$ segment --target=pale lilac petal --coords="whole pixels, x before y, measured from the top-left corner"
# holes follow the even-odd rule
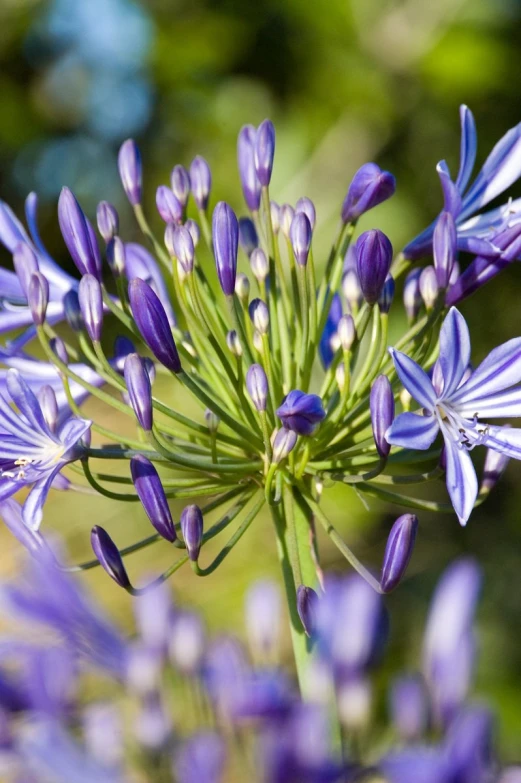
[[[455,218],[458,214],[461,207],[461,195],[450,177],[450,173],[447,165],[445,161],[440,161],[437,165],[437,172],[440,178],[444,199],[444,211],[451,213]]]
[[[463,104],[460,108],[461,132],[460,159],[460,167],[456,181],[456,185],[461,192],[464,191],[469,181],[475,163],[477,147],[477,135],[475,123],[473,115],[470,109]]]
[[[436,394],[430,379],[423,369],[409,357],[403,353],[394,349],[390,349],[390,353],[392,357],[398,376],[403,385],[421,406],[430,410],[434,408],[436,400]]]
[[[498,418],[521,417],[521,388],[518,387],[514,389],[484,397],[478,394],[474,398],[469,401],[465,400],[457,404],[452,406],[457,413],[463,417],[469,419],[480,418],[478,419]]]
[[[443,398],[447,399],[457,389],[470,362],[470,353],[471,349],[469,331],[465,320],[456,308],[451,308],[444,321],[440,331],[440,342],[439,363],[444,381]]]
[[[31,530],[36,531],[39,529],[43,516],[43,507],[55,476],[64,465],[59,462],[54,469],[34,484],[27,497],[24,503],[22,512],[24,524]]]
[[[30,424],[38,431],[50,439],[55,440],[43,416],[38,400],[20,374],[17,370],[10,369],[7,374],[6,378],[7,388],[12,399]]]
[[[58,433],[60,441],[68,448],[75,445],[90,427],[91,425],[91,421],[82,419],[75,417],[71,417],[63,423]]]
[[[521,381],[521,338],[515,338],[493,349],[464,384],[452,396],[451,403],[469,403],[474,400],[500,392]]]
[[[3,521],[11,532],[18,540],[24,546],[34,555],[41,554],[41,550],[45,545],[44,541],[41,536],[33,531],[29,530],[23,522],[22,515],[22,509],[19,503],[13,499],[10,498],[0,501],[0,515]]]
[[[483,438],[483,445],[509,457],[516,459],[521,459],[521,430],[505,426],[496,426],[492,425],[487,427],[487,433]]]
[[[458,237],[476,236],[481,237],[490,237],[491,229],[496,229],[503,228],[508,217],[513,221],[521,219],[521,198],[517,198],[508,203],[470,218],[458,227]]]
[[[14,480],[10,479],[5,479],[0,476],[0,501],[3,501],[9,498],[17,492],[21,487],[20,483]]]
[[[0,242],[12,253],[17,245],[21,242],[31,243],[24,227],[9,206],[4,202],[0,200]]]
[[[478,483],[475,470],[468,450],[462,445],[454,441],[446,427],[442,424],[442,431],[444,436],[446,460],[446,480],[447,488],[452,504],[461,524],[465,525],[472,511],[478,492]]]
[[[425,416],[415,413],[406,412],[398,415],[391,426],[386,432],[385,436],[388,443],[406,448],[424,450],[429,448],[435,440],[439,430],[439,425],[435,416]]]

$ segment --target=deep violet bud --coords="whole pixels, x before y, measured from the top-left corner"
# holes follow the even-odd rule
[[[64,312],[67,322],[72,329],[77,332],[82,330],[84,326],[81,310],[79,303],[79,299],[77,291],[71,289],[64,295],[63,300]]]
[[[268,383],[266,373],[260,364],[252,364],[249,368],[246,375],[246,385],[249,395],[253,402],[256,409],[261,412],[266,410],[268,391]]]
[[[130,403],[135,414],[138,422],[142,429],[148,432],[152,430],[153,420],[152,395],[150,377],[143,359],[136,353],[131,353],[126,356],[124,367],[124,376],[129,395]]]
[[[242,189],[245,201],[250,211],[254,212],[258,211],[260,205],[261,191],[261,184],[257,176],[255,165],[255,148],[257,132],[253,125],[246,125],[240,131],[238,136],[237,151],[238,166]]]
[[[374,163],[366,163],[358,170],[354,176],[343,204],[341,216],[344,223],[355,221],[363,214],[392,196],[395,192],[396,184],[394,176],[390,173],[382,170]]]
[[[272,201],[270,203],[270,215],[274,234],[277,235],[280,229],[280,206],[276,202]]]
[[[412,323],[417,317],[423,302],[420,290],[420,277],[423,269],[418,268],[411,271],[407,276],[405,280],[403,292],[403,300],[404,306],[409,322]]]
[[[235,287],[235,292],[238,297],[244,305],[247,305],[249,297],[250,289],[250,282],[247,276],[243,273],[239,273],[236,278]]]
[[[176,532],[164,490],[160,478],[154,465],[141,454],[131,458],[130,466],[132,478],[135,488],[145,511],[151,523],[158,533],[169,542],[176,541]]]
[[[182,165],[178,164],[174,166],[174,167],[171,173],[171,187],[172,191],[184,210],[187,204],[190,192],[190,177],[187,170]]]
[[[103,300],[101,286],[98,280],[93,276],[88,274],[83,276],[80,282],[78,291],[79,301],[85,327],[90,338],[94,342],[99,342],[101,338],[102,327],[103,323]]]
[[[394,396],[391,384],[386,375],[380,375],[373,383],[370,394],[370,402],[371,422],[375,444],[380,458],[387,458],[391,448],[385,437],[386,432],[393,422],[395,409]]]
[[[316,621],[317,604],[319,599],[317,593],[310,587],[303,585],[299,585],[297,589],[297,610],[304,629],[307,636],[312,636],[314,632]]]
[[[119,151],[118,158],[118,165],[120,177],[124,190],[131,205],[136,206],[141,202],[142,192],[142,165],[140,152],[134,140],[128,139],[122,145]]]
[[[391,266],[393,250],[389,240],[385,234],[377,229],[373,229],[362,234],[358,239],[356,244],[357,268],[358,276],[362,292],[365,299],[369,304],[374,305],[378,300]]]
[[[276,433],[273,439],[272,450],[272,461],[275,465],[279,463],[288,456],[295,446],[297,441],[298,436],[297,433],[285,427],[281,427]]]
[[[49,340],[49,344],[52,351],[61,362],[67,365],[69,360],[67,349],[64,342],[60,337],[56,336]]]
[[[97,207],[96,215],[98,230],[104,241],[108,243],[114,236],[118,234],[119,228],[119,217],[117,211],[113,205],[106,201],[101,201]]]
[[[239,336],[235,330],[229,330],[226,336],[226,340],[227,346],[230,351],[233,355],[237,357],[241,357],[243,352],[242,347]]]
[[[182,368],[177,349],[170,327],[166,313],[160,300],[150,286],[143,280],[136,278],[129,283],[129,297],[133,315],[139,330],[144,340],[156,358],[166,367],[174,373],[180,372]]]
[[[68,188],[63,187],[58,202],[58,218],[61,232],[68,250],[77,268],[82,275],[90,273],[99,279],[101,271],[101,257],[94,231],[74,195]]]
[[[126,571],[122,558],[118,549],[108,533],[101,526],[93,526],[91,533],[91,545],[95,555],[103,568],[112,579],[120,586],[126,589],[130,588],[131,584]]]
[[[49,300],[49,284],[47,280],[41,272],[37,271],[31,275],[28,285],[27,296],[29,308],[35,325],[40,326],[44,323],[47,308]]]
[[[261,248],[256,248],[252,253],[250,259],[250,264],[252,272],[258,282],[262,282],[266,280],[269,270],[269,266],[267,258],[264,252]]]
[[[193,241],[189,230],[184,226],[176,226],[168,225],[165,234],[165,243],[169,251],[173,249],[173,254],[177,259],[185,275],[189,274],[193,271],[195,252]],[[167,242],[167,234],[171,233],[171,244],[169,238]],[[169,247],[170,243],[173,247]]]
[[[224,202],[219,202],[214,209],[212,221],[212,237],[218,277],[222,290],[226,296],[230,296],[234,293],[237,263],[239,226],[235,214],[229,205]]]
[[[201,510],[197,505],[193,504],[186,507],[182,510],[180,521],[183,537],[190,560],[197,561],[202,543],[203,531],[203,516]]]
[[[428,704],[426,687],[421,677],[408,675],[395,680],[392,686],[390,696],[390,706],[392,721],[401,739],[409,742],[421,739],[427,727],[428,717]]]
[[[32,249],[26,243],[22,242],[16,246],[13,255],[13,260],[14,268],[18,278],[22,290],[26,297],[28,297],[28,292],[29,282],[32,275],[39,271],[38,261],[36,256]]]
[[[157,188],[156,195],[156,206],[161,217],[166,223],[171,223],[180,224],[183,216],[183,207],[170,188],[166,186],[162,185]]]
[[[356,329],[354,320],[350,314],[345,314],[339,320],[337,328],[337,333],[341,347],[344,352],[349,352],[351,349],[356,338]]]
[[[433,266],[427,266],[421,272],[419,280],[419,287],[421,296],[427,310],[431,310],[435,305],[439,292],[439,287],[435,270]]]
[[[194,249],[197,247],[200,239],[200,231],[199,226],[193,219],[189,219],[184,223],[185,228],[189,231],[193,241]]]
[[[306,215],[309,221],[312,230],[313,232],[316,222],[316,211],[315,207],[313,203],[310,198],[305,197],[301,197],[297,202],[295,206],[295,214],[302,213]]]
[[[284,204],[280,209],[280,229],[287,240],[291,239],[290,238],[290,232],[292,223],[295,213],[295,211],[292,206],[288,204]]]
[[[250,218],[242,217],[239,220],[239,244],[249,259],[258,246],[258,235],[253,221]]]
[[[107,262],[115,278],[125,275],[126,271],[126,251],[125,244],[119,236],[116,236],[108,242],[106,253]]]
[[[258,179],[262,186],[268,186],[270,182],[273,166],[275,147],[275,130],[273,124],[270,120],[264,120],[257,129],[255,140],[255,166]]]
[[[281,598],[280,591],[276,583],[267,579],[262,579],[254,583],[247,592],[245,600],[245,624],[249,643],[254,653],[264,655],[272,653],[276,650],[279,640],[281,628]]]
[[[286,397],[282,405],[277,409],[276,414],[281,420],[284,426],[300,435],[311,435],[314,431],[319,423],[324,419],[325,413],[321,399],[318,395],[312,394],[307,394],[299,390],[292,390]]]
[[[451,276],[456,258],[457,246],[457,235],[455,222],[451,212],[446,211],[441,213],[436,223],[433,235],[433,252],[434,264],[438,285],[440,289],[446,289],[451,281]]]
[[[57,427],[58,422],[59,410],[55,393],[53,388],[48,385],[43,385],[38,392],[38,400],[45,420],[52,432],[55,432]]]
[[[311,245],[312,233],[312,228],[309,220],[307,216],[304,212],[296,212],[291,223],[290,232],[290,239],[294,255],[297,262],[301,266],[306,266]]]
[[[201,156],[196,156],[192,162],[190,168],[190,178],[192,193],[198,209],[202,210],[206,210],[208,204],[212,181],[210,168],[206,160]]]
[[[265,302],[259,298],[256,298],[251,301],[248,309],[250,318],[254,326],[259,332],[261,334],[267,334],[269,327],[269,313],[268,308]]]
[[[393,590],[401,580],[405,572],[411,557],[414,546],[418,525],[418,518],[412,514],[404,514],[397,519],[391,529],[386,546],[382,568],[380,583],[383,592],[387,593]]]
[[[388,274],[378,301],[378,305],[382,314],[387,314],[389,311],[393,301],[395,290],[395,285],[394,278],[389,274]]]

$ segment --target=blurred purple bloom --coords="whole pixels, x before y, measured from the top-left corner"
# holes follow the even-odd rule
[[[426,730],[428,721],[428,704],[426,688],[420,676],[406,675],[395,680],[392,685],[390,697],[390,704],[392,721],[401,738],[408,742],[420,739]]]
[[[206,732],[195,735],[185,742],[176,757],[174,764],[177,780],[181,783],[222,783],[226,759],[226,748],[223,740],[217,733]]]
[[[308,436],[312,434],[318,425],[326,416],[321,399],[318,395],[312,394],[307,394],[299,390],[293,390],[289,392],[281,406],[277,409],[276,414],[281,420],[284,426],[300,435]]]
[[[238,166],[242,189],[247,206],[250,211],[254,212],[258,211],[260,205],[261,191],[261,184],[257,176],[255,165],[255,154],[256,130],[254,126],[250,125],[245,125],[239,133],[237,147]]]
[[[132,206],[136,206],[141,202],[142,194],[142,167],[140,151],[134,140],[128,138],[121,146],[118,156],[118,164],[121,181],[126,194],[129,201]]]

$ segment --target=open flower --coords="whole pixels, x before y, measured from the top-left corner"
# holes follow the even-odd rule
[[[390,349],[397,373],[405,387],[422,408],[421,412],[399,414],[385,435],[389,443],[411,449],[425,449],[430,448],[440,430],[444,439],[446,454],[446,476],[448,492],[461,524],[466,524],[478,494],[477,478],[469,453],[475,445],[483,445],[509,457],[521,459],[521,430],[508,427],[484,424],[480,418],[504,418],[521,416],[521,387],[510,388],[521,381],[521,338],[515,338],[494,349],[468,378],[467,373],[470,360],[470,340],[467,324],[457,309],[452,308],[446,317],[440,332],[440,354],[434,368],[431,380],[424,370],[409,357],[398,351]]]
[[[52,432],[45,419],[40,404],[28,385],[16,370],[10,368],[6,377],[7,392],[21,413],[16,414],[3,394],[0,399],[0,501],[8,498],[24,486],[33,485],[23,506],[23,518],[26,525],[35,531],[41,524],[43,506],[51,484],[64,465],[77,459],[81,454],[80,440],[91,425],[90,421],[72,417],[65,420],[56,433]]]

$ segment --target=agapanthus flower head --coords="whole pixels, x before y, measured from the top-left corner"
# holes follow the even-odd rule
[[[296,389],[289,392],[281,406],[277,409],[276,413],[286,428],[291,430],[300,435],[309,436],[314,432],[319,424],[325,417],[325,412],[323,406],[322,401],[318,395],[305,393],[300,390]]]
[[[363,214],[392,196],[396,188],[396,182],[394,176],[387,171],[383,171],[374,163],[366,163],[356,173],[351,183],[342,208],[342,221],[346,223],[355,221]]]

